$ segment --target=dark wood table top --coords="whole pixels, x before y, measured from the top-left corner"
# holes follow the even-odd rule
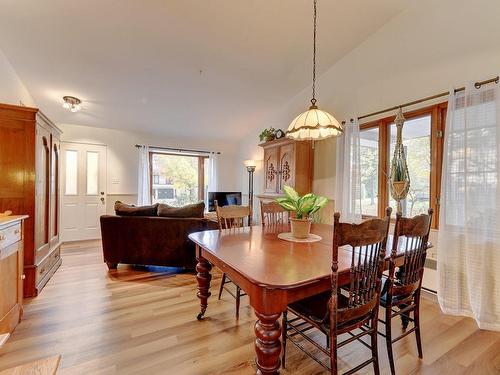
[[[205,250],[247,278],[255,284],[269,288],[287,289],[307,284],[323,278],[330,278],[331,271],[333,226],[324,224],[312,224],[311,232],[321,236],[323,240],[312,243],[298,243],[286,241],[278,238],[276,234],[290,231],[289,225],[257,226],[231,229],[222,231],[216,230],[192,233],[188,237]],[[339,250],[339,272],[350,271],[352,253],[349,246]],[[392,247],[392,235],[390,234],[387,245],[386,258],[390,257],[390,251]],[[401,249],[399,255],[403,255],[405,243],[401,239],[398,248]]]

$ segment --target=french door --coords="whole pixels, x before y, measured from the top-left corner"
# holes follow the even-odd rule
[[[106,146],[80,143],[61,142],[62,179],[61,184],[61,234],[63,242],[96,239],[101,238],[100,227],[100,216],[105,214],[106,210]]]

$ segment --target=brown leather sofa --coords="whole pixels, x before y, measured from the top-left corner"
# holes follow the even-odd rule
[[[187,239],[190,233],[218,228],[217,223],[203,218],[192,218],[145,216],[123,216],[105,215],[100,217],[104,260],[110,269],[117,269],[117,263],[177,267],[192,269],[196,266],[195,245]]]

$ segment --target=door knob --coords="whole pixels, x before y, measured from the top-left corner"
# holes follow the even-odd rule
[[[100,199],[103,204],[105,200],[104,197],[101,197]]]

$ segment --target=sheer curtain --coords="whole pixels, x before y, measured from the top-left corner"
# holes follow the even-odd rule
[[[215,152],[210,152],[208,160],[208,188],[206,193],[207,195],[206,200],[206,204],[208,208],[208,192],[218,192],[218,170],[219,154]]]
[[[139,149],[138,179],[138,196],[137,203],[139,206],[144,205],[150,205],[151,203],[150,175],[149,156],[149,146],[141,146]]]
[[[499,184],[500,146],[500,95],[498,85],[487,85],[478,89],[469,84],[464,92],[449,95],[445,135],[438,247],[438,298],[442,310],[449,314],[473,317],[481,329],[500,330],[500,188]]]
[[[340,211],[342,221],[357,223],[361,221],[361,194],[360,161],[360,136],[359,121],[356,119],[345,125],[345,129],[343,135],[337,138],[336,151],[336,194],[335,211]]]

